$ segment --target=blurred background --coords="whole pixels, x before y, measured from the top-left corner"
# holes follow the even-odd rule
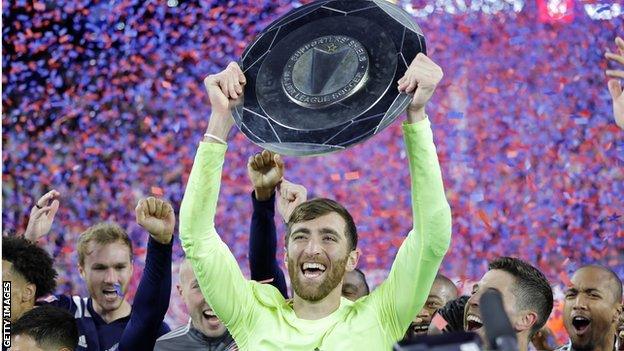
[[[436,0],[395,2],[411,14],[426,34],[428,55],[442,67],[446,75],[428,107],[453,217],[453,243],[440,271],[455,280],[466,293],[487,269],[487,260],[503,255],[520,257],[539,267],[553,283],[557,301],[570,273],[584,263],[605,264],[624,277],[624,133],[614,125],[604,71],[608,66],[603,52],[614,49],[613,38],[624,35],[624,6],[615,1],[541,0]],[[2,21],[2,225],[4,234],[23,233],[33,201],[53,187],[61,192],[61,207],[46,244],[60,274],[58,293],[87,294],[77,269],[76,241],[80,233],[89,226],[104,220],[116,221],[129,231],[135,245],[135,277],[130,294],[132,298],[142,269],[148,235],[134,223],[134,208],[140,198],[153,194],[170,200],[178,210],[197,145],[206,127],[210,109],[201,79],[226,67],[264,27],[288,11],[310,1],[263,0],[245,1],[136,1],[41,1],[3,0]],[[357,222],[363,254],[360,265],[373,287],[384,279],[400,244],[412,225],[408,174],[399,120],[365,143],[339,153],[313,158],[286,158],[286,178],[309,187],[309,195],[334,198],[349,209]],[[261,150],[238,132],[232,136],[224,170],[216,227],[238,259],[243,272],[248,273],[247,251],[251,204],[251,186],[246,174],[246,157]],[[167,320],[173,328],[187,321],[183,304],[174,287]],[[556,305],[550,327],[561,332],[560,306]],[[177,260],[183,254],[176,236],[174,278],[177,283]],[[285,229],[278,223],[280,239]]]

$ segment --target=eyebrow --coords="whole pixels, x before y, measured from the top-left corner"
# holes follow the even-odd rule
[[[300,233],[305,234],[310,234],[310,230],[306,228],[300,228],[291,233],[291,235],[292,235]]]
[[[343,237],[338,233],[338,232],[333,229],[328,227],[325,227],[320,229],[320,233],[323,234],[329,234],[334,235],[339,238]],[[299,228],[297,229],[291,233],[291,235],[300,233],[303,234],[311,234],[311,231],[307,228]]]

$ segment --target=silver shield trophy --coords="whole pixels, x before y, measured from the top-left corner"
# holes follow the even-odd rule
[[[413,58],[420,52],[426,53],[425,39],[420,28],[404,10],[384,0],[333,0],[313,2],[290,12],[266,28],[244,52],[240,64],[247,80],[244,93],[244,103],[237,106],[233,114],[239,129],[253,142],[264,148],[281,154],[298,156],[315,155],[341,150],[367,139],[387,127],[409,104],[411,96],[397,91],[397,80],[403,76]]]

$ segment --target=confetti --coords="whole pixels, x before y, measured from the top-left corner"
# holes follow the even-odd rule
[[[134,207],[142,196],[166,194],[177,214],[197,146],[211,112],[202,81],[206,75],[219,72],[232,60],[238,60],[246,46],[268,24],[305,1],[169,1],[146,3],[136,0],[111,1],[8,1],[3,13],[3,89],[3,169],[2,224],[5,232],[24,232],[30,208],[24,206],[54,186],[63,194],[61,205],[49,241],[60,276],[59,293],[87,295],[76,267],[76,243],[79,234],[91,225],[104,220],[116,221],[128,231],[135,247],[134,276],[125,294],[132,299],[143,266],[147,234],[134,223]],[[489,260],[501,255],[517,256],[537,265],[554,284],[566,284],[560,272],[588,263],[605,264],[624,277],[624,196],[624,134],[613,124],[610,99],[603,72],[608,65],[601,52],[614,49],[613,36],[624,28],[624,19],[592,20],[578,7],[571,23],[545,24],[536,19],[534,7],[490,13],[477,6],[456,16],[437,9],[431,16],[414,18],[426,35],[428,54],[443,68],[445,77],[427,107],[453,218],[452,254],[446,256],[440,269],[447,276],[473,282],[484,274]],[[354,216],[360,234],[358,247],[368,252],[359,264],[369,277],[371,289],[386,277],[398,247],[412,227],[409,174],[400,123],[397,122],[370,140],[345,151],[314,158],[286,158],[286,178],[306,186],[310,197],[330,197],[344,204]],[[245,159],[259,150],[240,133],[233,133],[224,168],[216,227],[247,274],[248,228],[251,210]],[[166,322],[175,327],[188,321],[180,298],[173,294]],[[283,247],[283,229],[278,222],[278,247]],[[179,245],[173,245],[176,261],[183,255]],[[402,6],[411,6],[412,0],[398,0]]]

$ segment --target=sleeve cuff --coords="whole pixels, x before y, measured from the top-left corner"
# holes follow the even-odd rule
[[[257,200],[255,193],[255,191],[252,191],[251,195],[253,206],[254,211],[269,211],[273,213],[274,213],[275,197],[275,191],[271,196],[269,200],[263,201]]]

